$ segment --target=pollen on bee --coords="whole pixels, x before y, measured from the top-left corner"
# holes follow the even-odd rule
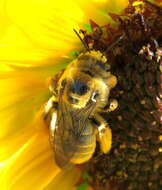
[[[136,1],[132,3],[132,6],[135,7],[135,11],[136,13],[140,12],[144,12],[144,8],[143,10],[142,7],[144,4],[144,2],[140,1]]]
[[[135,3],[134,1],[132,5],[134,6],[138,6],[143,4],[143,2],[139,1],[135,1]]]
[[[86,53],[86,55],[88,55],[92,56],[101,61],[104,63],[108,62],[107,61],[107,58],[99,51],[92,51],[94,50],[91,51]]]

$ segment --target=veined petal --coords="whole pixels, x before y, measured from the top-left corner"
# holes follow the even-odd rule
[[[0,168],[1,172],[0,181],[0,188],[3,190],[10,189],[14,190],[25,189],[54,189],[56,186],[58,190],[70,190],[75,189],[74,184],[80,176],[80,172],[76,169],[61,174],[53,159],[53,153],[49,143],[49,138],[48,129],[40,122],[35,122],[35,118],[40,109],[48,99],[50,95],[46,83],[46,79],[50,76],[54,75],[57,71],[64,67],[68,60],[64,57],[72,50],[81,49],[82,45],[74,33],[72,28],[78,29],[91,19],[100,24],[106,24],[110,18],[107,13],[115,11],[120,11],[126,4],[126,0],[117,1],[107,0],[109,1],[101,0],[103,1],[92,0],[88,1],[84,0],[69,0],[68,3],[64,0],[54,1],[56,0],[1,0],[0,5],[0,17],[2,21],[0,24],[0,87],[0,119],[1,123],[0,128]]]
[[[53,153],[49,144],[49,137],[47,132],[43,131],[37,131],[37,133],[33,134],[24,144],[21,148],[12,155],[9,159],[2,163],[4,164],[2,168],[1,179],[1,189],[13,189],[17,190],[20,189],[33,189],[41,189],[49,183],[60,171],[60,169],[55,165],[53,157]]]
[[[58,70],[60,70],[62,65],[49,65],[46,67],[23,68],[19,67],[11,67],[14,71],[0,71],[1,76],[0,77],[0,119],[1,123],[0,128],[1,131],[0,136],[0,160],[4,160],[9,156],[29,138],[34,131],[34,127],[30,127],[34,120],[36,115],[44,104],[48,101],[50,94],[48,89],[47,80],[49,76],[53,76]]]
[[[71,34],[70,30],[72,29],[75,24],[79,25],[85,20],[96,15],[103,21],[102,17],[105,18],[96,10],[102,10],[101,5],[98,9],[96,1],[91,1],[87,3],[83,0],[79,0],[77,3],[72,0],[68,2],[67,7],[61,6],[63,2],[62,0],[58,2],[29,0],[28,1],[10,0],[10,1],[1,1],[1,16],[8,21],[8,25],[2,24],[3,28],[0,41],[1,43],[1,51],[2,55],[0,55],[1,60],[0,70],[1,86],[0,95],[1,99],[0,104],[1,132],[1,142],[7,142],[8,135],[12,140],[16,139],[15,148],[8,146],[2,147],[7,143],[1,143],[1,151],[5,150],[6,154],[2,154],[4,159],[8,156],[24,143],[26,138],[22,134],[28,134],[25,130],[33,131],[28,127],[31,123],[35,114],[40,108],[49,98],[49,93],[45,82],[48,77],[53,75],[61,68],[65,66],[66,59],[63,61],[54,55],[53,58],[49,57],[42,61],[36,61],[32,54],[28,55],[28,52],[36,54],[33,48],[38,49],[40,48],[37,46],[33,46],[33,40],[43,42],[48,44],[41,46],[43,52],[47,45],[51,46],[48,42],[54,47],[57,47],[59,52],[63,53],[59,49],[56,42],[64,43],[65,41],[62,37],[66,32],[65,36]],[[52,18],[51,27],[49,32],[60,35],[59,39],[57,35],[55,39],[47,39],[49,36],[40,32],[44,29],[42,23],[49,21],[48,18]],[[34,17],[36,8],[39,10]],[[37,67],[27,68],[34,65],[38,65]],[[88,7],[89,7],[92,12],[88,13]],[[16,67],[13,65],[21,65],[21,67]],[[69,48],[69,45],[66,41],[66,44]],[[17,136],[21,136],[21,138],[16,138]],[[30,39],[26,37],[30,35]],[[50,41],[54,40],[54,44]],[[39,39],[39,32],[41,36]],[[74,10],[72,12],[72,6]],[[61,27],[58,27],[60,23]],[[25,31],[25,34],[21,31]],[[30,43],[30,46],[26,45]],[[18,47],[18,50],[14,47]],[[42,51],[40,55],[43,55]],[[29,63],[28,60],[32,60]],[[42,64],[42,67],[38,66]],[[34,39],[30,41],[31,38]],[[21,51],[25,53],[24,55]]]
[[[114,11],[121,11],[121,7],[126,6],[126,0],[116,1],[103,1],[89,0],[91,1],[81,0],[76,1],[72,0],[69,0],[68,3],[63,0],[58,1],[44,0],[10,0],[6,1],[2,1],[0,5],[1,15],[2,19],[7,21],[7,25],[1,23],[2,30],[0,38],[0,61],[25,61],[23,60],[32,61],[41,61],[47,58],[52,57],[61,57],[65,55],[70,51],[75,48],[80,48],[79,40],[73,32],[73,28],[78,29],[84,24],[89,22],[89,18],[95,20],[97,23],[102,24],[107,23],[110,18],[107,13]]]
[[[49,136],[48,129],[42,124],[42,120],[37,119],[33,126],[37,126],[37,131],[27,139],[25,143],[7,160],[1,164],[1,174],[0,179],[1,189],[4,190],[9,189],[16,190],[27,189],[35,190],[36,189],[51,189],[51,190],[55,187],[60,190],[65,190],[74,189],[74,185],[80,177],[81,173],[78,169],[74,168],[69,170],[62,171],[58,168],[54,162],[53,152],[49,144]]]
[[[2,30],[0,38],[0,61],[10,60],[13,61],[17,60],[40,61],[47,58],[51,57],[59,57],[64,55],[68,52],[75,47],[78,40],[73,31],[73,28],[79,29],[79,25],[84,24],[86,15],[83,9],[86,6],[91,3],[86,3],[86,1],[78,1],[71,0],[65,3],[63,0],[59,1],[43,0],[23,0],[25,1],[17,0],[8,0],[1,3],[1,14],[4,19],[8,21],[8,25],[2,24]],[[81,4],[84,4],[84,7],[81,7]]]
[[[52,190],[57,187],[58,190],[76,190],[75,183],[76,185],[76,183],[79,179],[81,175],[80,169],[79,171],[77,168],[74,168],[72,169],[60,172],[44,189],[45,190]]]

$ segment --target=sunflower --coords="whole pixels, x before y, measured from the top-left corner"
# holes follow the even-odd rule
[[[5,190],[22,190],[31,189],[36,190],[45,189],[72,190],[77,188],[76,184],[82,175],[80,169],[76,168],[66,171],[61,171],[54,162],[53,151],[49,142],[49,132],[41,117],[41,110],[50,97],[50,93],[48,89],[48,79],[59,71],[67,66],[73,59],[73,55],[77,52],[82,50],[82,45],[72,29],[77,30],[81,28],[88,30],[90,18],[100,25],[104,25],[108,23],[114,24],[114,21],[108,13],[113,13],[120,14],[124,8],[128,6],[128,0],[76,0],[78,1],[70,0],[66,1],[62,0],[57,1],[45,0],[1,0],[0,5],[0,91],[0,122],[0,189]],[[79,189],[92,189],[87,184],[79,185]]]
[[[82,46],[73,31],[74,27],[77,30],[83,27],[87,27],[90,19],[94,20],[100,24],[104,24],[111,20],[106,12],[120,12],[127,4],[127,0],[103,0],[99,1],[95,0],[77,0],[79,1],[70,0],[66,1],[62,0],[58,1],[44,0],[1,0],[0,5],[0,95],[1,99],[0,104],[0,170],[0,189],[5,190],[10,189],[14,190],[23,189],[75,189],[74,185],[80,177],[80,170],[75,168],[71,171],[63,172],[58,168],[54,162],[52,149],[49,143],[49,133],[40,116],[40,111],[45,103],[49,99],[50,95],[48,88],[48,78],[56,74],[60,69],[65,68],[68,63],[73,59],[72,54],[75,51],[82,51]]]

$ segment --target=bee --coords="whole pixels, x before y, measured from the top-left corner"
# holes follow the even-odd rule
[[[112,134],[109,125],[99,113],[113,111],[117,106],[117,101],[113,100],[109,101],[110,90],[117,84],[117,78],[110,71],[110,65],[106,57],[100,51],[90,50],[88,50],[82,53],[66,67],[67,68],[52,78],[50,83],[49,88],[52,93],[52,96],[46,104],[44,110],[46,124],[49,126],[50,135],[50,139],[54,152],[55,162],[61,169],[72,164],[81,164],[91,159],[96,147],[96,141],[99,141],[101,152],[105,153],[110,152],[112,140]]]

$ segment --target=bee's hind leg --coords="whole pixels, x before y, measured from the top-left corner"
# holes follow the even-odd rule
[[[110,128],[108,124],[103,118],[103,117],[98,114],[96,114],[95,117],[94,117],[98,124],[99,122],[99,125],[97,127],[97,139],[100,145],[101,152],[105,153],[105,154],[109,152],[111,148],[112,140],[112,133]]]

